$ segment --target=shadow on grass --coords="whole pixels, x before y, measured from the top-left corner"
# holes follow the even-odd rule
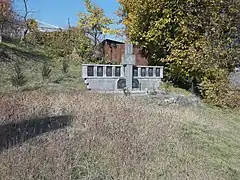
[[[13,51],[16,56],[19,57],[26,59],[32,60],[39,61],[49,60],[50,58],[49,57],[45,55],[40,53],[41,52],[37,52],[33,50],[31,50],[32,48],[25,47],[27,48],[25,49],[29,49],[29,51],[24,50],[17,47],[7,46],[9,45],[4,44],[0,44],[0,48],[3,50],[1,51],[7,54],[8,49],[9,50]],[[2,54],[4,53],[0,53]],[[19,45],[20,47],[20,44]],[[1,55],[0,56],[1,58]]]
[[[0,152],[4,150],[4,149],[8,149],[11,148],[28,140],[41,135],[45,133],[53,131],[59,129],[65,128],[65,127],[70,125],[71,120],[71,116],[56,116],[54,117],[49,117],[41,118],[26,120],[23,121],[15,124],[15,123],[6,124],[4,125],[0,125]]]

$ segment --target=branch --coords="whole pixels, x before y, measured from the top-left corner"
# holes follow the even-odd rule
[[[30,12],[29,13],[27,4],[28,0],[23,0],[24,5],[25,9],[25,13],[24,17],[25,23],[27,21],[27,17]]]

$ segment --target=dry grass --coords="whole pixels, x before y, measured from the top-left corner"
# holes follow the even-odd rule
[[[125,97],[116,97],[109,95],[84,92],[68,92],[48,93],[41,91],[25,92],[12,95],[5,95],[0,98],[0,126],[4,127],[11,123],[20,123],[25,120],[43,117],[57,117],[61,115],[72,115],[71,125],[43,133],[29,139],[24,137],[28,131],[26,127],[21,139],[12,146],[2,148],[0,154],[0,178],[5,180],[20,179],[63,180],[72,179],[76,180],[123,179],[240,179],[240,119],[238,115],[233,113],[224,113],[218,110],[182,108],[173,106],[161,107],[156,104]]]

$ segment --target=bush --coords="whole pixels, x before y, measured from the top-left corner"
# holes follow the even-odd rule
[[[64,74],[68,73],[69,69],[69,60],[65,58],[62,60],[62,69],[63,73],[66,73]]]
[[[13,86],[17,87],[18,90],[20,86],[24,86],[27,82],[27,79],[25,75],[24,75],[20,66],[17,62],[14,66],[14,73],[11,77],[11,79],[10,79]]]
[[[220,107],[239,108],[240,108],[240,88],[236,86],[231,85],[229,81],[226,77],[226,72],[222,71],[216,72],[217,71],[209,73],[209,76],[204,77],[202,82],[200,86],[201,86],[201,93],[205,101],[206,102]],[[218,75],[214,74],[215,79],[214,77],[213,79],[211,75],[214,73],[218,73]]]
[[[50,66],[47,61],[44,61],[42,71],[42,76],[43,80],[45,80],[49,78],[50,78],[52,69],[51,70]]]

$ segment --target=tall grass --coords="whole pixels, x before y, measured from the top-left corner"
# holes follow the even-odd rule
[[[42,117],[56,117],[62,115],[72,115],[70,126],[42,134],[33,138],[17,143],[13,147],[2,149],[0,153],[0,179],[8,180],[13,179],[39,179],[48,180],[86,179],[90,180],[105,179],[219,179],[240,179],[240,119],[237,115],[224,113],[217,110],[183,108],[174,106],[162,107],[154,103],[126,97],[92,93],[88,92],[48,93],[40,90],[31,92],[23,92],[0,97],[0,125],[3,126],[10,123],[18,123],[24,120]]]

